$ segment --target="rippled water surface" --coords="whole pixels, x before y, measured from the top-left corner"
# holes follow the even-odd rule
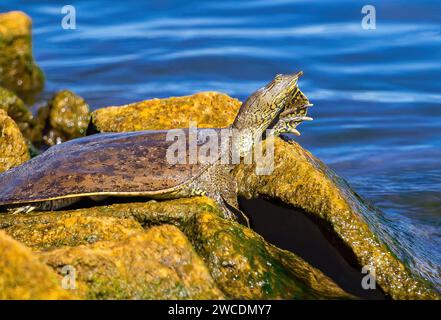
[[[83,96],[95,108],[132,102],[149,98],[188,94],[203,90],[218,90],[242,99],[269,80],[277,73],[288,73],[300,70],[306,72],[300,86],[315,105],[311,113],[316,121],[300,126],[303,136],[297,140],[346,179],[362,195],[384,211],[383,222],[399,244],[398,254],[415,267],[417,271],[441,285],[441,241],[441,4],[437,1],[369,1],[377,10],[377,30],[364,30],[361,26],[361,9],[365,2],[353,1],[229,1],[111,1],[70,1],[76,8],[77,30],[61,29],[61,5],[59,1],[23,1],[1,0],[0,11],[19,9],[28,13],[34,21],[34,48],[36,59],[47,75],[46,96],[60,89],[68,88]]]

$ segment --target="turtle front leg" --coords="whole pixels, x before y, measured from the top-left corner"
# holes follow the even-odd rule
[[[238,198],[237,200],[238,188],[237,183],[234,178],[229,173],[227,176],[228,178],[224,180],[223,188],[219,190],[220,196],[223,202],[222,206],[226,208],[230,215],[232,215],[236,220],[239,215],[243,217],[248,227],[250,227],[250,221],[247,215],[243,211],[239,209]]]
[[[247,227],[251,228],[250,227],[250,221],[247,215],[241,210],[239,208],[237,197],[236,193],[232,194],[224,194],[220,196],[223,201],[221,205],[224,211],[228,212],[230,219],[232,219],[236,220],[238,215],[242,216],[246,223]]]

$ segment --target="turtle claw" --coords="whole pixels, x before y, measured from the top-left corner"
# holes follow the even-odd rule
[[[23,206],[21,207],[8,209],[8,211],[12,214],[20,214],[22,213],[27,214],[35,210],[37,207],[29,205],[25,206]]]
[[[295,116],[293,117],[288,117],[283,119],[283,122],[292,122],[297,121],[295,122],[306,121],[313,121],[313,118],[305,116]]]
[[[287,133],[292,133],[298,136],[302,135],[301,134],[298,130],[294,128],[289,128],[291,129],[288,129]]]

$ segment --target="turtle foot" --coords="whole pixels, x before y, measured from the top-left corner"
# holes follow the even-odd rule
[[[13,208],[8,209],[8,212],[11,214],[20,214],[22,213],[27,214],[33,211],[38,207],[30,205],[25,205],[27,206],[24,206]]]

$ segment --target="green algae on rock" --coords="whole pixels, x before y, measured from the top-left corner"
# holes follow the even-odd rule
[[[0,215],[0,228],[15,239],[37,250],[44,250],[57,248],[63,246],[76,246],[105,240],[118,241],[143,230],[142,226],[146,227],[166,223],[179,226],[183,224],[194,215],[201,212],[209,212],[221,214],[214,201],[206,197],[194,197],[158,202],[154,201],[104,205],[89,208],[51,212],[35,212],[31,214]]]
[[[0,14],[0,85],[14,92],[27,102],[32,102],[36,95],[43,89],[44,83],[44,77],[42,71],[34,62],[32,54],[31,33],[32,22],[30,18],[22,12],[16,11]]]
[[[11,91],[4,88],[0,87],[0,109],[5,110],[8,114],[17,124],[24,137],[27,139],[29,144],[34,141],[40,140],[41,132],[38,127],[35,119],[31,111],[27,108],[22,100]]]
[[[235,299],[334,299],[353,298],[319,270],[311,266],[305,261],[294,254],[271,245],[250,229],[235,222],[226,220],[209,213],[202,213],[194,216],[185,227],[185,231],[194,245],[197,251],[203,258],[207,264],[213,277],[221,290],[230,298]]]
[[[275,138],[274,172],[270,175],[255,175],[253,165],[240,165],[235,170],[239,186],[239,193],[248,198],[260,196],[266,196],[280,200],[295,207],[301,208],[327,225],[345,244],[355,255],[360,266],[373,266],[377,283],[385,293],[395,299],[440,299],[439,294],[431,288],[429,284],[412,273],[390,250],[371,229],[365,218],[367,208],[361,202],[360,198],[355,196],[354,192],[324,164],[294,141],[286,142],[279,138]],[[375,214],[374,211],[367,214]]]
[[[80,297],[94,299],[221,299],[225,297],[215,283],[203,262],[194,250],[185,235],[175,226],[167,225],[161,225],[129,237],[124,240],[116,242],[110,241],[103,241],[87,246],[81,246],[73,248],[62,248],[40,253],[41,260],[45,262],[60,273],[65,265],[71,265],[76,270],[77,280],[80,284],[76,292]]]
[[[8,236],[0,230],[0,300],[13,299],[27,300],[30,299],[70,299],[75,298],[70,292],[62,288],[62,284],[56,273],[43,263],[27,248],[18,242]]]
[[[189,127],[189,122],[193,121],[201,128],[221,128],[230,125],[233,121],[238,111],[241,104],[239,100],[232,98],[225,94],[216,92],[202,92],[188,96],[148,100],[123,106],[102,108],[97,110],[92,113],[92,123],[96,130],[100,132],[122,132],[146,130],[162,130],[176,128],[184,128]]]
[[[17,125],[7,114],[3,109],[0,109],[0,172],[2,172],[19,165],[27,161],[30,157],[27,145],[25,140]]]
[[[51,146],[76,138],[85,136],[90,119],[90,114],[89,107],[83,98],[66,89],[55,94],[48,104],[48,105],[39,109],[38,116],[38,121],[43,130],[43,140],[45,144]]]

